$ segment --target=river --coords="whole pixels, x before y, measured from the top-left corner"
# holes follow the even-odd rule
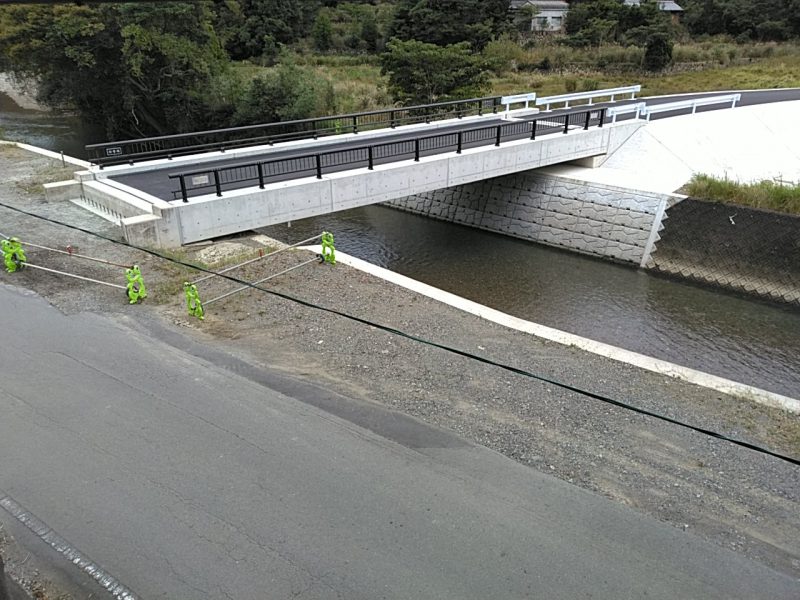
[[[524,319],[794,397],[800,397],[800,311],[652,275],[636,269],[479,230],[438,221],[380,206],[372,206],[263,229],[269,235],[290,243],[311,236],[324,229],[335,232],[337,249],[381,266]],[[84,136],[75,118],[21,109],[9,98],[0,92],[0,123],[5,137],[82,157]]]

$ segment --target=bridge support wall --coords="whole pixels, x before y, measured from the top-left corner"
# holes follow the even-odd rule
[[[666,208],[678,201],[680,197],[618,187],[528,171],[410,196],[388,202],[390,206],[431,217],[601,257],[644,266],[648,261],[658,241]]]

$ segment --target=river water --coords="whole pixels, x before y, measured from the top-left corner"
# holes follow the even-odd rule
[[[85,139],[86,135],[80,121],[72,115],[20,108],[7,94],[0,92],[0,139],[23,142],[56,151],[62,151],[67,155],[79,158],[85,158]]]
[[[335,233],[337,249],[378,265],[521,318],[800,399],[800,311],[647,274],[636,269],[479,230],[438,221],[380,206],[371,206],[264,229],[264,233],[290,243],[329,230]],[[24,111],[0,92],[0,123],[5,137],[82,157],[85,136],[74,118],[35,111]]]

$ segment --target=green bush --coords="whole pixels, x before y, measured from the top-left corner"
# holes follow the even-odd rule
[[[601,88],[601,83],[596,79],[590,78],[586,78],[581,81],[581,91],[592,91],[597,90]]]
[[[568,77],[563,80],[565,92],[568,93],[572,93],[576,91],[578,86],[578,83],[576,79],[571,77]]]
[[[289,57],[285,56],[279,66],[262,76],[252,80],[249,87],[237,104],[234,119],[237,124],[247,124],[300,119],[335,113],[335,100],[333,87],[330,81],[296,65]]]
[[[672,61],[672,56],[673,44],[666,34],[660,33],[654,33],[648,38],[645,50],[644,59],[644,67],[650,71],[660,71],[667,67]]]
[[[501,73],[516,69],[518,65],[527,61],[527,54],[519,44],[505,36],[499,39],[489,42],[483,52],[483,55],[489,68],[496,73]]]

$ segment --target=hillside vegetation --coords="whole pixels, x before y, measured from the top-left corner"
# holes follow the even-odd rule
[[[428,103],[472,96],[527,91],[550,94],[642,82],[645,94],[749,88],[800,86],[800,0],[681,0],[685,11],[681,23],[675,23],[651,1],[628,7],[620,0],[573,0],[563,35],[543,35],[530,31],[535,12],[525,7],[510,11],[508,0],[208,0],[196,2],[0,7],[0,69],[36,83],[41,103],[74,111],[87,123],[103,129],[110,138],[146,136],[373,109],[389,105]]]

